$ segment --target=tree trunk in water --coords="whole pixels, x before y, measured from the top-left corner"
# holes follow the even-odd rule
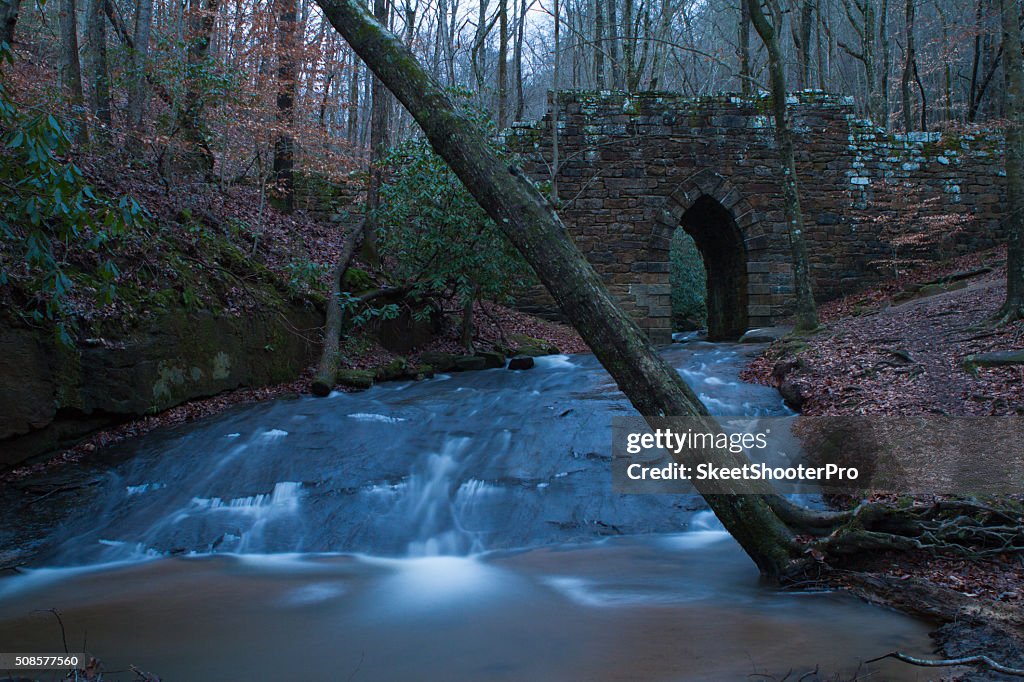
[[[901,81],[901,90],[903,122],[905,132],[913,131],[914,123],[911,101],[911,80],[914,74],[916,57],[915,52],[914,32],[916,11],[915,0],[906,0],[905,11],[906,28],[905,39],[905,58]]]
[[[1007,298],[998,314],[1003,323],[1024,318],[1024,128],[1024,66],[1022,62],[1022,44],[1019,20],[1020,8],[1018,0],[1001,0],[1001,19],[1004,44],[1005,116],[1007,120],[1006,143],[1006,199],[1005,222],[1007,233]]]
[[[775,130],[782,163],[782,181],[785,215],[787,220],[791,251],[796,309],[796,332],[807,332],[819,326],[810,277],[809,264],[804,237],[804,224],[797,180],[793,135],[789,116],[785,78],[785,64],[779,41],[777,28],[780,24],[781,12],[776,0],[769,0],[768,5],[773,15],[773,22],[769,22],[762,10],[758,0],[747,0],[753,26],[765,45],[768,55]]]
[[[12,45],[20,9],[21,0],[0,0],[0,42],[5,42]]]
[[[101,125],[97,127],[95,140],[102,142],[109,141],[111,126],[111,102],[106,43],[106,18],[104,10],[105,0],[89,0],[89,10],[87,20],[87,34],[91,90],[91,111]]]
[[[274,160],[273,169],[279,195],[283,198],[285,211],[290,212],[294,210],[294,141],[292,133],[297,84],[297,72],[296,63],[298,56],[297,37],[298,33],[297,0],[277,0],[277,54],[278,60],[276,105],[279,130],[274,145]]]
[[[150,34],[150,29],[152,22],[153,0],[138,0],[136,6],[132,60],[132,72],[129,83],[128,94],[128,122],[131,129],[136,132],[141,130],[144,117],[146,93],[145,88],[145,77],[148,61]],[[133,143],[131,147],[136,148]]]
[[[344,245],[332,277],[331,290],[327,303],[323,348],[316,376],[311,386],[312,394],[323,398],[329,394],[336,382],[338,370],[338,354],[341,335],[344,325],[344,314],[341,304],[341,288],[345,273],[357,246],[365,236],[365,220],[354,231]]]
[[[59,27],[61,36],[59,76],[61,84],[69,103],[73,109],[80,110],[84,103],[84,95],[82,83],[81,64],[79,58],[79,50],[77,28],[77,9],[75,0],[61,0],[60,7]],[[83,121],[76,125],[78,141],[83,141],[87,136],[87,129]]]
[[[435,150],[449,165],[530,265],[640,414],[653,417],[668,415],[704,416],[709,429],[716,428],[705,408],[675,370],[666,364],[632,319],[615,304],[600,277],[575,246],[553,208],[516,166],[500,161],[487,144],[484,132],[475,124],[462,118],[439,84],[421,68],[408,48],[369,17],[358,0],[317,0],[326,16],[374,72],[381,78],[416,119]],[[697,482],[712,510],[766,576],[778,579],[787,576],[804,561],[789,529],[772,510],[771,503],[779,499],[766,484],[757,495],[739,495],[732,486],[710,490],[705,482]],[[695,457],[684,454],[690,466],[710,455],[717,464],[741,467],[747,458],[724,450]]]

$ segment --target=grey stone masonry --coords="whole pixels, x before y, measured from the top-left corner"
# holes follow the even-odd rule
[[[731,95],[689,98],[674,93],[560,92],[557,99],[560,165],[557,184],[560,214],[573,238],[619,300],[656,342],[668,342],[671,332],[669,249],[672,232],[682,226],[694,235],[710,273],[715,261],[739,249],[746,270],[722,263],[716,270],[724,293],[731,279],[733,303],[745,306],[748,327],[770,326],[784,321],[792,313],[792,283],[788,231],[783,214],[779,159],[768,98],[745,99]],[[816,297],[820,302],[852,293],[890,275],[893,258],[938,259],[992,246],[1001,238],[1000,219],[1004,194],[1002,138],[997,132],[891,135],[856,117],[851,99],[807,90],[790,96],[797,142],[798,177]],[[551,181],[551,112],[539,122],[514,124],[505,134],[506,144],[524,157],[524,170],[539,184]],[[928,229],[927,216],[960,216],[962,226],[950,234],[920,241],[928,244],[911,253],[896,236]],[[539,290],[522,294],[520,306],[533,312],[555,314],[554,304]]]

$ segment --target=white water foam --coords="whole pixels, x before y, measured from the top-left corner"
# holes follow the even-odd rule
[[[392,424],[406,421],[406,419],[404,418],[372,413],[353,413],[346,416],[357,421],[387,423]]]

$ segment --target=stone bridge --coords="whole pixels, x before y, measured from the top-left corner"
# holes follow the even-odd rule
[[[724,95],[695,99],[669,93],[560,93],[558,98],[559,168],[557,179],[559,211],[574,240],[605,279],[612,292],[656,343],[671,340],[669,248],[673,231],[681,227],[693,237],[706,265],[709,336],[716,339],[736,338],[749,328],[780,323],[792,313],[792,285],[788,233],[783,214],[778,151],[774,139],[769,101]],[[995,244],[999,236],[1004,174],[1000,138],[996,133],[888,135],[856,117],[850,99],[806,91],[792,96],[800,184],[815,294],[819,302],[852,293],[892,273],[892,260],[942,259]],[[514,125],[505,138],[511,148],[526,156],[525,169],[539,183],[551,182],[551,112],[540,122]],[[521,307],[539,314],[558,312],[544,291],[535,290],[520,298]]]

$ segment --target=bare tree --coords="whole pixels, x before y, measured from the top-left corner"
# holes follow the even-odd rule
[[[765,46],[768,56],[775,131],[781,158],[783,198],[790,243],[796,306],[796,328],[797,332],[813,330],[819,326],[810,275],[808,258],[804,235],[804,224],[797,178],[792,128],[788,109],[785,76],[785,63],[781,48],[777,27],[782,25],[782,9],[777,0],[764,0],[772,19],[765,15],[759,0],[747,0],[753,25]]]
[[[81,109],[84,103],[84,98],[77,28],[77,8],[75,0],[61,0],[59,21],[60,35],[60,60],[59,77],[61,85],[69,102],[73,108]],[[79,139],[83,140],[87,134],[87,129],[83,120],[77,127]]]
[[[99,124],[96,131],[96,140],[103,142],[109,139],[111,127],[111,99],[107,55],[106,17],[104,10],[104,0],[89,0],[86,28],[90,87],[90,102],[92,112]]]
[[[1024,67],[1022,63],[1022,46],[1020,22],[1021,10],[1019,0],[1001,0],[1001,22],[1004,46],[1003,50],[1005,93],[1004,114],[1007,120],[1006,145],[1006,197],[1005,228],[1007,232],[1007,298],[998,314],[999,320],[1004,323],[1024,318],[1024,127]]]
[[[294,151],[295,141],[292,133],[297,86],[297,77],[298,37],[299,33],[297,0],[275,0],[277,26],[276,47],[278,63],[277,74],[277,94],[276,98],[278,131],[274,146],[274,160],[273,169],[278,190],[283,198],[285,209],[290,212],[294,209]]]

